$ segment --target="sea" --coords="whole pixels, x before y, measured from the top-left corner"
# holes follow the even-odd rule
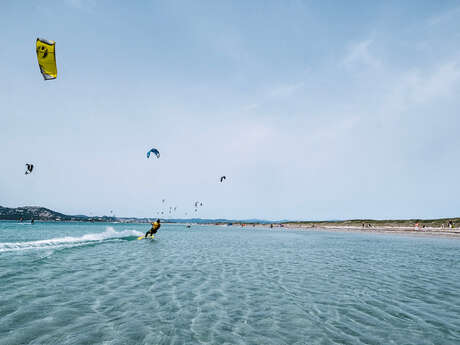
[[[460,344],[460,239],[365,233],[335,232],[273,228],[211,226],[163,224],[154,240],[136,240],[150,228],[147,224],[38,222],[30,224],[5,221],[0,223],[0,345],[39,344],[104,344],[108,345],[153,344],[252,344],[256,345],[321,344]]]

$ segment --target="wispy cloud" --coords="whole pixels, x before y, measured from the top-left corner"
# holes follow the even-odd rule
[[[260,98],[260,99],[252,103],[243,106],[242,109],[244,111],[251,111],[259,108],[263,106],[268,103],[275,101],[282,101],[287,99],[295,95],[299,91],[304,88],[306,82],[300,81],[302,82],[296,82],[283,84],[271,85],[265,89],[266,90]]]
[[[458,21],[460,17],[460,7],[456,7],[451,9],[450,9],[434,16],[430,18],[428,22],[430,26],[431,25],[438,25],[452,20],[456,20]]]
[[[257,103],[251,103],[253,104],[249,104],[245,106],[243,106],[243,111],[250,111],[256,109],[261,105]]]
[[[369,39],[353,44],[349,47],[348,52],[342,62],[345,66],[362,65],[366,65],[371,67],[377,69],[381,68],[382,64],[380,60],[371,52],[370,48],[373,44],[373,40]]]
[[[292,95],[296,92],[304,87],[305,83],[303,82],[295,82],[297,83],[286,84],[273,87],[268,93],[269,97],[275,98],[280,97],[288,97]]]
[[[416,79],[414,84],[412,85],[411,96],[414,102],[421,103],[427,102],[442,97],[450,97],[453,93],[455,88],[460,80],[460,64],[458,60],[456,61],[450,61],[438,66],[432,73],[424,77]]]
[[[96,0],[65,0],[65,3],[69,6],[76,9],[83,10],[91,10],[95,8],[96,4]]]
[[[407,72],[397,79],[386,103],[392,104],[401,110],[403,110],[413,105],[428,104],[442,98],[453,96],[460,85],[460,60],[457,58],[439,65],[431,71],[416,69]]]

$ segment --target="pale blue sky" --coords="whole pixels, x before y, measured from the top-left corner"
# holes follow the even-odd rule
[[[153,216],[164,198],[177,209],[179,218],[193,210],[193,200],[203,200],[200,217],[299,219],[450,217],[459,215],[460,175],[460,1],[225,1],[106,1],[90,0],[44,1],[0,1],[0,12],[2,81],[0,85],[1,149],[0,206],[40,205],[71,214],[108,214],[111,209],[119,216]],[[44,82],[35,57],[35,37],[55,40],[59,79]],[[147,160],[144,153],[153,146],[160,150],[162,158]],[[35,163],[35,173],[24,177],[24,163]],[[220,175],[229,177],[222,185],[217,182]]]

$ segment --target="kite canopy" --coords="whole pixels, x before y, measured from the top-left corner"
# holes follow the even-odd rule
[[[157,149],[153,148],[151,150],[147,152],[147,158],[149,158],[151,153],[155,154],[157,158],[160,158],[160,153]]]
[[[34,165],[32,164],[27,163],[26,166],[26,170],[25,175],[29,174],[33,171]]]
[[[42,74],[45,80],[51,80],[57,78],[57,71],[55,55],[55,42],[40,38],[37,38],[36,45],[36,50],[39,67]]]
[[[220,179],[221,184],[223,181],[224,180],[226,179],[226,176],[221,176]]]

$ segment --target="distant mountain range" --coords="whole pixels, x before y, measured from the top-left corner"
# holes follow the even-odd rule
[[[353,226],[357,227],[388,226],[413,227],[417,222],[421,226],[435,227],[448,226],[449,221],[454,224],[460,224],[460,218],[423,219],[387,220],[360,219],[344,220],[304,221],[292,221],[287,220],[271,221],[256,219],[232,220],[220,218],[216,219],[208,219],[194,218],[182,219],[176,218],[172,219],[164,218],[160,219],[165,223],[182,223],[205,224],[289,224],[295,226],[311,227],[318,226]],[[68,215],[51,210],[43,207],[29,206],[14,208],[9,208],[0,206],[0,220],[28,221],[32,220],[51,221],[68,221],[91,222],[110,222],[133,223],[146,223],[151,222],[157,219],[156,217],[146,218],[103,216]]]
[[[103,216],[70,215],[63,214],[43,207],[31,206],[27,206],[15,208],[9,208],[0,206],[0,220],[20,220],[29,221],[33,219],[35,220],[50,221],[71,221],[94,222],[112,222],[117,221],[125,223],[132,223],[136,222],[143,223],[150,222],[157,218],[145,218],[125,217]],[[267,224],[272,222],[264,220],[253,219],[241,220],[215,219],[187,218],[189,219],[173,219],[161,218],[164,222],[173,223],[178,223],[213,224],[219,223],[223,224],[234,223],[250,223]]]
[[[56,212],[46,208],[40,207],[34,207],[30,206],[26,207],[10,208],[0,206],[0,219],[5,220],[20,220],[21,218],[24,220],[38,219],[43,220],[71,220],[71,216],[68,216],[61,213]]]
[[[77,221],[104,222],[117,221],[119,218],[107,216],[97,216],[75,215],[68,215],[51,210],[43,207],[31,206],[27,206],[15,208],[9,208],[0,206],[0,220],[20,220],[29,221],[33,219],[35,220],[50,221]],[[133,221],[142,221],[146,222],[150,220],[145,218],[140,219],[132,218],[124,218],[122,219]]]

